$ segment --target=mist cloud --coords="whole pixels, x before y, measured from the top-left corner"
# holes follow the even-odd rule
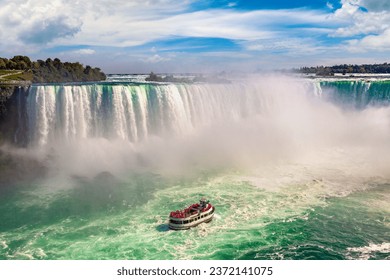
[[[238,108],[231,108],[226,106],[243,106],[241,102],[235,103],[217,104],[222,108],[213,108],[217,113],[220,109],[231,111],[233,115],[215,119],[211,122],[185,129],[181,134],[163,133],[159,135],[152,135],[146,140],[136,143],[116,138],[101,138],[97,137],[79,138],[67,141],[57,140],[37,149],[31,148],[34,153],[43,153],[42,158],[47,158],[47,165],[52,175],[65,177],[84,176],[92,178],[102,172],[108,172],[120,177],[132,172],[150,172],[168,176],[184,176],[210,170],[260,170],[285,164],[299,165],[317,174],[326,174],[326,170],[339,170],[353,176],[379,176],[390,179],[390,159],[382,156],[390,153],[390,111],[389,107],[367,108],[363,110],[346,110],[314,95],[315,88],[312,84],[284,77],[265,77],[246,82],[252,85],[235,94],[248,95],[254,89],[261,100],[261,110],[257,112],[243,108],[243,115],[234,115]],[[230,99],[233,93],[226,93]],[[205,118],[211,117],[206,114]]]

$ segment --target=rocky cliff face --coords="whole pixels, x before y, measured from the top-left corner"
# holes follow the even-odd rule
[[[12,96],[15,90],[15,86],[0,85],[0,117],[2,120],[4,116],[5,117],[7,110],[7,104]]]
[[[26,100],[29,88],[20,86],[3,86],[0,86],[0,192],[5,188],[16,182],[25,181],[30,181],[41,176],[45,173],[45,167],[40,161],[27,153],[25,149],[19,149],[27,146],[26,104]]]
[[[26,135],[27,129],[25,123],[25,113],[26,99],[28,92],[28,87],[14,86],[1,86],[0,89],[0,145],[6,143],[18,146],[26,146]]]

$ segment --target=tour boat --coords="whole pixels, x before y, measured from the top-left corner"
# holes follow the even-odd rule
[[[209,223],[212,219],[214,214],[215,208],[209,202],[202,198],[199,203],[194,204],[183,210],[178,210],[170,213],[169,220],[169,228],[175,230],[182,230],[191,228],[196,226],[204,222]]]

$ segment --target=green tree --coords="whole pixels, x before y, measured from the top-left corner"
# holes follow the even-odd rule
[[[18,61],[17,64],[17,69],[20,70],[27,70],[29,68],[26,62],[24,61]]]
[[[17,69],[17,63],[12,60],[8,60],[7,65],[7,67],[5,68],[9,69],[14,70],[12,69]]]
[[[6,67],[6,61],[5,63],[4,59],[0,58],[0,69],[5,69]]]
[[[32,63],[29,57],[20,55],[16,55],[18,56],[14,56],[11,60],[13,61],[18,65],[19,69],[23,70],[29,68],[31,68]],[[24,67],[23,69],[21,68]]]

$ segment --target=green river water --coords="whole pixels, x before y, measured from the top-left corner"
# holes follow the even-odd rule
[[[88,150],[85,145],[71,153],[66,147],[55,152],[59,162],[45,177],[28,182],[16,182],[0,189],[0,259],[217,259],[390,259],[390,182],[388,163],[390,149],[388,144],[390,116],[387,106],[365,110],[367,104],[359,103],[359,108],[343,112],[327,102],[314,101],[314,110],[308,109],[302,102],[295,104],[266,99],[255,99],[248,93],[244,101],[231,95],[219,110],[220,117],[225,118],[224,112],[238,116],[242,111],[255,113],[260,103],[263,108],[290,106],[286,118],[280,109],[267,114],[265,119],[273,118],[274,122],[255,119],[262,132],[260,138],[254,131],[252,121],[246,122],[235,129],[223,127],[219,135],[240,135],[223,141],[219,138],[168,145],[165,152],[159,144],[139,147],[135,156],[126,152],[130,149],[121,142],[99,144],[97,149]],[[84,117],[86,126],[80,121],[64,123],[69,111],[57,112],[59,101],[46,97],[46,115],[33,113],[35,121],[28,125],[38,131],[30,141],[37,143],[32,150],[39,151],[47,146],[52,150],[61,145],[54,144],[60,138],[85,131],[90,134],[84,137],[109,137],[98,132],[107,130],[107,123],[97,124],[91,121],[106,116],[110,110],[115,110],[112,134],[123,136],[123,141],[151,133],[149,121],[163,119],[167,121],[159,126],[167,128],[168,121],[183,134],[183,127],[198,127],[188,114],[217,119],[215,111],[209,108],[221,102],[225,90],[213,94],[211,104],[202,103],[205,99],[189,99],[192,89],[198,97],[205,94],[201,86],[183,86],[168,99],[148,103],[148,96],[131,85],[132,91],[121,88],[119,94],[133,96],[132,103],[124,98],[108,102],[104,111],[93,108],[103,98],[86,103],[91,109]],[[184,231],[169,231],[167,223],[170,211],[184,208],[206,196],[217,209],[213,222]],[[72,102],[74,118],[81,118],[77,111],[86,109],[76,103],[89,101],[88,89],[96,92],[94,85],[76,92],[87,99]],[[321,85],[322,95],[332,91],[332,100],[338,99],[334,91],[337,84],[325,83]],[[66,96],[68,89],[55,93],[54,86],[40,86],[36,91]],[[223,164],[205,159],[206,154],[222,159]],[[31,107],[32,98],[27,108],[33,112],[43,110],[43,106]],[[129,112],[129,105],[134,106],[134,113],[121,118],[121,112]],[[131,122],[124,122],[134,117],[138,130],[131,130]],[[345,94],[347,85],[341,83],[339,94]],[[360,90],[368,90],[363,85],[349,85]],[[207,131],[199,137],[204,140],[211,133]],[[191,172],[170,172],[182,168]],[[177,118],[187,118],[184,126]],[[165,110],[171,113],[157,118]],[[241,103],[236,112],[233,104]],[[93,142],[87,142],[88,147],[95,147]],[[215,147],[210,142],[221,141]],[[243,139],[257,139],[254,143]],[[170,106],[183,108],[169,110]],[[338,98],[345,105],[346,99]],[[118,96],[113,88],[112,96]],[[38,95],[35,102],[41,102]],[[134,168],[141,165],[146,168]]]

